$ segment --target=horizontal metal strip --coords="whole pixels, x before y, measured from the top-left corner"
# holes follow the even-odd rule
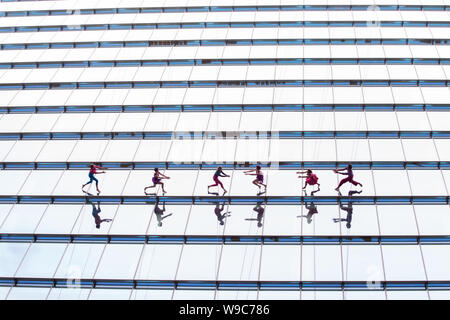
[[[231,169],[242,170],[250,168],[254,168],[258,163],[262,168],[267,169],[293,170],[310,168],[319,170],[339,168],[348,164],[348,162],[342,161],[332,161],[328,162],[322,161],[300,161],[260,162],[256,163],[252,162],[170,162],[163,161],[156,162],[130,162],[95,162],[109,170],[136,170],[153,169],[156,167],[174,170],[180,169],[183,170],[216,170],[217,166],[221,166],[225,169]],[[450,169],[450,161],[382,161],[352,161],[353,168],[360,170],[384,170],[388,169],[397,170],[412,169],[410,170]],[[88,170],[90,166],[91,162],[0,162],[0,170],[56,170],[60,169],[65,170]]]
[[[304,27],[363,27],[365,28],[376,25],[378,27],[429,27],[450,27],[450,21],[445,20],[439,21],[378,21],[373,21],[361,20],[357,21],[351,20],[345,21],[341,20],[337,21],[308,21],[288,20],[282,21],[275,20],[271,21],[238,21],[234,22],[224,21],[205,22],[167,23],[129,23],[107,24],[56,25],[38,26],[18,26],[0,27],[0,33],[35,32],[75,31],[98,30],[123,30],[168,29],[180,29],[185,28],[194,29],[217,28],[269,28],[273,27],[277,28]]]
[[[144,13],[199,12],[220,12],[243,11],[247,12],[258,11],[368,11],[376,9],[382,11],[443,11],[450,10],[450,6],[444,5],[375,5],[338,5],[266,5],[250,6],[246,5],[240,6],[205,6],[173,7],[132,7],[110,8],[90,8],[87,3],[88,8],[78,9],[71,9],[73,8],[54,10],[20,10],[0,11],[0,17],[40,16],[77,15],[108,14],[123,14]],[[7,2],[13,2],[10,0]]]
[[[202,281],[176,280],[141,280],[125,279],[121,280],[115,279],[79,279],[75,284],[81,288],[106,288],[153,289],[178,289],[219,290],[223,289],[272,290],[323,290],[327,289],[334,290],[407,290],[446,289],[450,288],[450,280],[434,281],[381,281],[374,283],[369,283],[365,281],[272,281]],[[17,287],[23,287],[74,288],[74,279],[58,278],[32,278],[2,277],[0,280],[0,286]]]
[[[138,67],[161,66],[189,66],[232,65],[328,65],[332,64],[347,65],[446,65],[450,64],[450,59],[430,58],[370,58],[366,59],[362,58],[338,58],[332,59],[310,58],[303,59],[275,58],[262,58],[260,59],[178,59],[154,60],[131,60],[97,61],[93,60],[89,61],[58,61],[36,62],[32,61],[28,62],[12,63],[0,63],[0,69],[31,69],[64,68],[70,68],[121,67]]]
[[[10,107],[4,106],[0,106],[0,114],[29,113],[102,113],[106,112],[111,113],[134,113],[139,112],[143,113],[154,112],[196,112],[200,111],[207,112],[209,111],[214,112],[239,111],[247,112],[256,111],[319,111],[323,112],[344,111],[366,111],[370,112],[383,111],[450,111],[450,104],[397,104],[393,105],[387,104],[269,104],[247,105],[219,105],[214,105],[112,105],[106,106],[102,105],[96,106],[30,106],[16,106]]]
[[[140,140],[144,139],[153,140],[188,140],[211,139],[217,140],[228,139],[313,139],[321,138],[352,139],[396,139],[450,138],[450,131],[185,131],[175,131],[147,132],[137,131],[135,132],[25,132],[10,132],[6,133],[0,132],[0,141],[11,140]]]
[[[450,80],[354,80],[351,79],[347,80],[255,80],[195,81],[140,81],[108,82],[63,82],[41,83],[0,83],[0,90],[39,90],[62,89],[111,89],[166,88],[191,88],[230,87],[362,87],[387,87],[391,86],[406,87],[420,87],[424,86],[441,87],[448,87],[450,84]]]
[[[298,204],[303,204],[314,201],[317,204],[324,204],[333,205],[341,203],[364,204],[368,205],[375,204],[383,205],[402,204],[449,204],[449,196],[360,196],[356,197],[348,196],[250,196],[92,196],[57,196],[35,195],[26,195],[14,196],[0,195],[0,203],[7,204],[87,204],[93,202],[99,202],[103,204],[128,204],[143,205],[154,204],[158,201],[168,204],[192,204],[207,205],[221,203],[248,205],[262,204],[262,203],[275,205]]]
[[[102,41],[80,42],[63,42],[53,43],[49,42],[43,43],[16,43],[0,44],[0,50],[7,50],[36,49],[83,48],[131,47],[161,47],[184,46],[210,46],[257,45],[356,45],[354,44],[368,45],[450,45],[450,38],[443,39],[405,38],[400,38],[396,39],[390,38],[367,39],[363,38],[348,39],[344,38],[328,39],[314,39],[294,38],[292,39],[240,39],[218,40],[167,40],[149,41],[145,40],[139,41]]]
[[[414,244],[450,244],[450,236],[444,235],[426,236],[420,235],[416,236],[412,235],[394,236],[370,235],[339,235],[321,236],[283,235],[213,235],[142,235],[80,234],[22,234],[0,233],[0,242],[5,242],[12,243],[16,242],[37,243],[109,243],[132,244],[231,244],[252,244],[256,245],[263,244],[274,244],[281,245],[285,244],[320,245],[328,245],[332,244],[337,245],[352,245],[359,244],[363,245],[386,244],[403,244],[407,245]]]

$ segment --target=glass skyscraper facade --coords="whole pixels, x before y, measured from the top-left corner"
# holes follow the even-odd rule
[[[339,299],[450,299],[450,0],[85,0],[81,1],[2,1],[0,12],[0,299]],[[343,177],[333,170],[353,166],[354,179],[363,185],[345,183],[338,193],[335,189]],[[91,162],[107,169],[96,175],[101,193],[97,194],[94,183],[85,187]],[[260,165],[267,191],[251,183],[256,177],[244,174]],[[153,185],[154,168],[170,178],[162,180],[166,193],[158,186],[144,194],[144,188]],[[228,193],[214,185],[213,176],[219,165],[229,177],[219,177]],[[316,173],[320,187],[305,185],[304,170]]]

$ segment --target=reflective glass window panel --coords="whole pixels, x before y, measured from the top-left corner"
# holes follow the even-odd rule
[[[8,171],[2,170],[4,171],[0,171],[0,177],[1,181],[8,181],[8,183],[4,183],[0,184],[0,193],[3,195],[16,195],[19,191],[23,185],[29,175],[30,175],[31,171],[16,170]]]
[[[200,161],[201,156],[204,144],[204,140],[174,140],[171,147],[170,152],[167,158],[168,161],[179,162],[183,162]]]
[[[0,265],[0,277],[13,277],[23,258],[30,244],[26,243],[0,243],[0,259],[2,262]]]
[[[285,205],[281,206],[275,205],[267,205],[265,213],[265,223],[263,231],[264,235],[274,235],[272,236],[285,235],[291,236],[294,235],[298,235],[301,233],[302,213],[301,207],[297,205]]]
[[[450,246],[446,245],[422,245],[422,251],[424,260],[427,274],[428,281],[441,281],[449,278],[450,265],[450,261],[448,257]]]
[[[148,118],[148,114],[136,113],[122,113],[118,118],[115,124],[113,129],[114,131],[123,132],[136,132],[143,131],[143,130]]]
[[[406,160],[409,161],[439,161],[438,157],[433,140],[429,139],[426,140],[422,139],[403,139],[402,142],[405,154]]]
[[[38,225],[35,231],[36,233],[45,234],[70,234],[79,214],[82,207],[81,205],[49,205]]]
[[[55,278],[70,279],[91,279],[93,278],[105,247],[105,244],[82,243],[80,244],[69,244],[67,248],[55,274]]]
[[[301,131],[303,126],[303,114],[299,112],[273,112],[272,119],[272,123],[271,130],[275,132],[278,131]]]
[[[91,113],[89,117],[85,123],[83,127],[82,132],[108,132],[112,131],[113,127],[115,124],[120,114],[116,113],[108,113],[104,114],[100,113]]]
[[[4,160],[4,161],[9,162],[30,162],[34,161],[43,147],[47,141],[18,141],[10,151]]]
[[[108,140],[79,140],[75,146],[73,150],[68,159],[69,162],[96,162],[100,160],[109,142]]]
[[[429,300],[428,296],[427,291],[423,290],[424,291],[388,291],[386,292],[388,301],[389,300]]]
[[[213,290],[175,290],[173,296],[173,300],[212,300],[214,299],[215,291]]]
[[[376,193],[377,196],[409,196],[411,193],[408,179],[406,171],[402,170],[374,170],[373,173],[375,185]]]
[[[201,157],[202,162],[209,162],[213,163],[218,162],[220,163],[225,162],[234,163],[237,141],[228,139],[226,140],[221,140],[223,132],[216,137],[219,139],[209,139],[204,141],[204,147],[202,152]],[[210,173],[214,175],[214,172]],[[229,134],[232,135],[232,133]]]
[[[216,295],[215,299],[218,300],[256,300],[258,292],[257,291],[241,290],[218,290],[217,292],[216,290]]]
[[[411,184],[412,194],[417,195],[424,196],[422,195],[431,196],[447,195],[448,193],[446,189],[444,181],[441,172],[438,170],[409,170],[408,173]]]
[[[421,112],[396,112],[399,122],[400,130],[405,131],[431,131],[430,125],[425,113]]]
[[[344,291],[344,300],[386,300],[386,294],[384,291],[368,290],[364,290],[358,291],[346,290],[348,291]]]
[[[92,289],[90,294],[89,296],[89,300],[128,300],[130,297],[132,289],[119,289],[121,290],[113,289]]]
[[[258,299],[261,300],[299,300],[300,298],[300,291],[284,291],[260,290],[258,293]]]
[[[427,114],[433,130],[440,131],[447,131],[448,129],[448,124],[450,121],[450,113],[446,112],[428,112]]]
[[[51,132],[81,132],[81,129],[88,118],[89,114],[85,113],[75,114],[69,113],[71,114],[65,113],[59,116],[58,120],[52,128]]]
[[[50,244],[46,243],[32,243],[15,276],[17,277],[46,278],[52,278],[65,251],[68,244],[58,243],[54,243]],[[39,261],[39,263],[35,262]]]
[[[36,159],[37,162],[66,162],[68,158],[75,146],[77,142],[76,140],[71,141],[63,140],[52,140],[47,142],[39,154]]]
[[[210,116],[210,113],[203,112],[195,113],[181,113],[177,124],[176,131],[205,131],[207,127]]]
[[[243,112],[241,117],[239,129],[241,131],[245,131],[249,132],[254,131],[270,131],[271,123],[272,113],[268,112]]]
[[[0,230],[3,233],[33,233],[35,230],[43,214],[47,207],[47,205],[34,205],[16,204],[11,210],[8,216],[1,227]]]
[[[30,175],[20,191],[20,194],[29,195],[47,195],[51,194],[56,185],[60,178],[63,172],[61,171],[48,171],[40,170],[38,171],[32,171]]]
[[[269,160],[272,166],[278,164],[275,162],[288,161],[299,161],[302,157],[302,151],[303,141],[299,139],[279,139],[275,136],[270,141],[270,147]],[[276,132],[271,134],[274,135],[278,134]]]
[[[365,161],[369,162],[371,159],[369,145],[368,140],[364,139],[336,139],[337,156],[337,160],[340,161],[350,162],[355,161]]]
[[[335,131],[334,118],[334,112],[305,112],[303,122],[305,132],[306,131]]]
[[[104,251],[96,272],[95,277],[99,279],[131,279],[134,277],[143,247],[143,245],[129,244],[108,244]]]
[[[112,234],[131,235],[143,235],[146,233],[152,213],[152,206],[120,205],[116,214],[109,233]]]
[[[380,287],[379,282],[384,281],[383,266],[380,248],[378,245],[346,245],[342,247],[343,264],[344,272],[344,281],[367,281],[369,288],[373,288]]]
[[[304,300],[341,300],[343,299],[343,295],[342,291],[325,291],[317,290],[311,291],[307,290],[309,291],[302,291],[301,295],[301,299]]]
[[[174,279],[177,270],[181,252],[182,250],[182,245],[176,244],[152,244],[145,246],[136,274],[134,278],[141,280],[169,280]]]
[[[7,296],[8,295],[11,288],[12,287],[0,287],[0,299],[2,300],[6,300]]]
[[[19,131],[24,132],[49,132],[59,117],[61,115],[57,114],[33,114],[22,129]]]
[[[302,281],[342,281],[342,274],[341,253],[340,246],[334,245],[326,246],[328,245],[302,245],[302,260],[301,277]],[[326,265],[322,261],[327,261]]]
[[[16,141],[0,141],[0,161],[4,159],[14,145],[15,145]]]
[[[243,245],[237,244],[235,245],[227,245],[223,246],[222,255],[220,260],[220,264],[218,276],[218,281],[258,281],[259,271],[260,265],[259,265],[261,250],[261,245]]]
[[[269,152],[269,145],[270,141],[268,140],[241,139],[237,142],[237,148],[235,160],[239,162],[240,161],[250,161],[254,162],[267,161]]]
[[[330,139],[305,139],[303,142],[303,161],[336,161],[336,150],[335,141]]]
[[[269,170],[267,177],[267,194],[270,196],[299,196],[303,193],[302,188],[304,184],[304,179],[297,178],[302,174],[296,174],[296,171],[292,170]],[[317,186],[311,186],[306,190],[309,191],[316,190]]]
[[[144,128],[145,131],[174,131],[177,122],[179,118],[180,114],[175,112],[173,113],[151,113],[146,124]],[[147,100],[142,100],[141,102]]]
[[[20,287],[12,287],[8,295],[7,300],[45,300],[49,294],[50,288],[40,288]]]
[[[419,231],[421,235],[445,235],[450,234],[450,208],[446,205],[418,205],[414,207],[416,215]]]
[[[372,161],[404,161],[404,156],[403,154],[401,141],[397,139],[370,139],[369,142],[372,157]]]
[[[366,131],[367,129],[365,115],[365,113],[361,112],[335,112],[334,115],[335,115],[336,131]]]
[[[13,206],[13,205],[2,204],[1,206],[0,204],[0,226],[1,226],[4,220],[5,220]]]
[[[131,161],[133,158],[139,145],[140,141],[134,140],[111,140],[108,144],[101,158],[101,161]]]
[[[300,246],[296,245],[289,246],[285,245],[264,245],[261,260],[260,277],[260,281],[300,281],[300,263],[301,259],[300,252]]]
[[[139,146],[134,156],[133,161],[137,162],[158,161],[166,161],[170,148],[171,150],[172,140],[141,140]]]
[[[47,298],[47,300],[87,300],[88,297],[91,290],[92,289],[72,288],[52,288]]]
[[[450,291],[446,290],[445,291],[437,290],[429,290],[429,292],[428,292],[430,300],[446,300],[450,299]]]
[[[382,250],[386,280],[387,281],[424,281],[426,278],[421,254],[419,246],[413,244],[411,245],[382,245]]]
[[[207,131],[236,131],[238,130],[241,117],[241,113],[237,112],[212,112],[209,121]]]
[[[163,289],[149,290],[137,289],[132,291],[131,295],[130,300],[171,300],[173,294],[173,290],[161,290]]]
[[[395,113],[391,112],[366,112],[366,115],[368,130],[373,131],[397,131],[399,130]]]
[[[222,249],[222,245],[214,245],[185,245],[180,259],[178,271],[176,276],[176,280],[216,280],[216,277]]]

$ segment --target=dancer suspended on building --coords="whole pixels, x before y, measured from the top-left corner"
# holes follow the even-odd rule
[[[155,168],[154,171],[154,177],[153,175],[152,181],[153,185],[144,188],[144,192],[147,196],[148,195],[146,191],[146,190],[150,188],[154,188],[159,185],[161,185],[162,191],[163,193],[167,193],[166,192],[164,188],[164,183],[160,181],[163,179],[169,179],[171,178],[161,173],[158,168]]]
[[[309,169],[305,170],[307,171],[301,171],[296,173],[299,174],[306,174],[306,176],[298,176],[298,178],[306,178],[305,183],[302,189],[306,189],[307,185],[311,185],[312,186],[317,185],[317,190],[311,192],[311,195],[313,195],[317,192],[320,191],[320,185],[318,182],[319,178]]]
[[[264,184],[264,176],[262,171],[261,170],[261,166],[257,165],[256,168],[256,169],[245,171],[243,174],[256,176],[256,179],[251,182],[259,188],[259,192],[261,193],[261,186],[264,186],[264,193],[266,190],[267,186],[268,185]]]
[[[219,177],[230,177],[230,176],[224,173],[221,166],[219,166],[215,172],[214,177],[213,175],[213,180],[215,183],[216,184],[209,185],[208,188],[208,193],[210,193],[210,189],[211,187],[220,186],[223,190],[223,194],[224,196],[227,192],[227,191],[224,187],[222,182],[219,179]]]
[[[339,184],[335,190],[339,192],[339,188],[344,184],[348,182],[349,182],[355,186],[359,186],[358,185],[362,187],[363,185],[353,179],[354,175],[353,174],[352,166],[351,164],[347,164],[349,165],[345,168],[341,169],[334,169],[333,171],[338,174],[345,175],[347,175],[347,177],[341,180]]]
[[[84,187],[89,184],[91,184],[94,180],[95,182],[97,191],[97,195],[99,195],[101,191],[99,190],[98,183],[99,182],[97,178],[96,179],[95,174],[103,174],[106,172],[104,171],[97,171],[98,169],[102,170],[106,170],[107,169],[93,164],[90,165],[89,175],[88,175],[90,180],[86,183],[82,185],[82,191],[85,192]]]

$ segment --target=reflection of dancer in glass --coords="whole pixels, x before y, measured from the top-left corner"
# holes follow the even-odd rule
[[[355,186],[359,186],[358,185],[362,187],[362,184],[354,180],[353,181],[353,176],[352,165],[350,164],[345,168],[341,169],[337,169],[333,170],[335,173],[343,175],[347,175],[347,178],[342,179],[339,184],[335,190],[338,191],[339,191],[339,189],[344,183],[349,182]],[[347,172],[342,172],[345,171]]]
[[[230,177],[230,176],[224,173],[221,166],[219,166],[216,171],[213,177],[215,184],[209,185],[208,188],[208,193],[210,193],[210,191],[209,191],[211,187],[214,187],[219,185],[223,190],[224,191],[223,194],[224,196],[227,192],[227,191],[224,187],[222,182],[219,179],[219,177]]]
[[[306,176],[298,176],[298,178],[306,178],[304,186],[302,189],[306,189],[307,185],[311,185],[312,186],[317,185],[317,190],[311,192],[311,195],[313,195],[317,192],[320,191],[320,185],[318,182],[319,178],[309,169],[306,170],[308,171],[301,171],[296,173],[299,174],[306,174]]]
[[[316,205],[312,201],[308,206],[308,202],[305,202],[305,207],[308,211],[307,215],[301,217],[305,217],[307,218],[307,222],[309,225],[312,221],[312,219],[313,215],[318,213],[318,211]]]
[[[99,229],[102,222],[110,222],[113,220],[111,219],[101,219],[101,217],[99,215],[100,211],[101,213],[100,203],[98,202],[96,207],[94,203],[91,203],[92,207],[92,216],[94,217],[96,228]]]
[[[219,221],[220,225],[224,225],[224,218],[231,216],[229,215],[230,211],[228,211],[223,214],[222,213],[223,209],[224,210],[225,203],[223,202],[221,206],[220,203],[217,203],[215,208],[214,211],[214,212],[217,217],[218,221]]]
[[[259,228],[262,227],[262,220],[264,215],[265,209],[261,206],[261,202],[258,202],[256,206],[253,209],[253,211],[257,212],[257,217],[256,219],[252,218],[248,218],[244,220],[249,221],[254,221],[256,220],[258,222],[257,225]]]
[[[89,175],[88,175],[90,180],[86,183],[82,185],[82,191],[85,192],[84,187],[89,184],[91,184],[94,180],[96,184],[97,194],[98,196],[100,193],[100,191],[98,187],[98,180],[95,176],[95,174],[102,174],[106,172],[104,171],[98,172],[97,169],[105,170],[106,168],[101,167],[94,164],[91,164],[90,166]]]
[[[164,216],[163,215],[166,210],[165,206],[165,202],[163,202],[163,206],[162,210],[159,206],[159,202],[157,202],[155,203],[154,212],[155,214],[158,222],[158,226],[161,227],[162,225],[162,220],[172,215],[172,213],[169,214]]]
[[[161,182],[162,179],[169,179],[171,178],[161,173],[160,172],[158,168],[155,168],[154,171],[154,175],[152,179],[152,181],[153,185],[144,188],[144,192],[147,196],[148,195],[146,191],[147,189],[156,187],[157,185],[161,185],[163,194],[164,193],[166,193],[165,189],[164,188],[164,183]]]
[[[334,223],[346,221],[346,226],[349,230],[351,228],[351,224],[353,212],[353,206],[351,202],[350,201],[347,207],[344,207],[341,202],[340,209],[345,211],[347,212],[347,216],[345,219],[341,218],[333,218]]]
[[[264,181],[264,176],[261,170],[261,166],[257,165],[256,168],[257,169],[245,171],[244,174],[248,175],[252,175],[256,176],[256,179],[251,182],[258,187],[261,194],[261,186],[264,186],[264,192],[266,191],[267,185],[263,183]]]

